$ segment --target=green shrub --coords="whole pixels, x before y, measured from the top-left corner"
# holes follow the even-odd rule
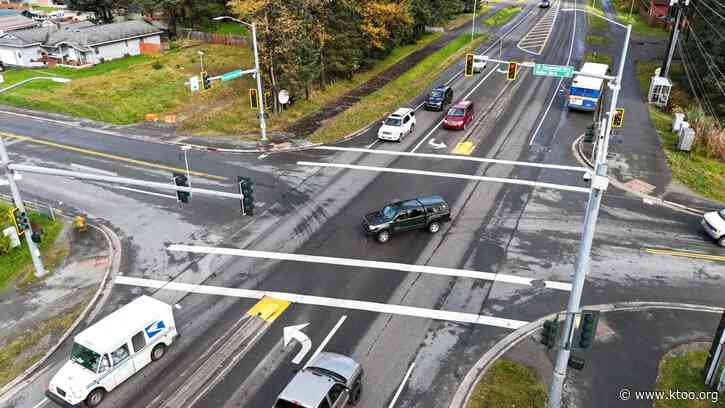
[[[159,70],[163,68],[163,64],[161,62],[157,61],[156,61],[152,64],[152,68],[155,70]]]
[[[4,255],[10,252],[11,248],[11,241],[10,237],[6,236],[2,233],[0,236],[0,256]]]

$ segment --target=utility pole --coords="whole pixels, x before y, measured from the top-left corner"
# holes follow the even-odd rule
[[[5,144],[4,139],[0,136],[0,161],[2,161],[2,166],[5,170],[5,174],[9,184],[15,207],[21,212],[27,213],[14,178],[15,171],[10,168],[10,161]],[[35,276],[39,278],[45,275],[45,270],[41,259],[40,258],[40,253],[35,243],[32,239],[33,232],[29,222],[25,231],[25,240],[29,249],[35,270]]]
[[[662,65],[660,75],[662,77],[667,78],[668,76],[671,63],[678,40],[682,16],[685,6],[688,6],[690,0],[670,0],[670,7],[676,7],[675,23],[671,32],[668,50]]]
[[[475,33],[475,26],[476,14],[477,4],[477,0],[474,0],[473,9],[472,21],[471,32],[471,41],[473,41]]]
[[[590,255],[601,201],[608,184],[607,173],[607,153],[612,126],[612,121],[615,115],[618,96],[622,83],[623,71],[630,39],[632,25],[627,25],[626,30],[625,41],[620,58],[618,71],[615,82],[610,82],[609,88],[613,90],[608,116],[605,121],[606,125],[601,134],[594,175],[591,180],[591,188],[586,210],[584,229],[576,260],[574,277],[565,320],[554,369],[552,381],[549,392],[549,408],[560,408],[567,367],[571,351],[571,340],[575,314],[580,312],[580,306],[584,283],[590,266]]]
[[[255,74],[257,85],[257,89],[259,101],[258,105],[259,109],[259,116],[262,139],[264,141],[268,140],[266,132],[266,124],[264,106],[264,95],[262,89],[262,82],[261,74],[259,66],[259,58],[257,41],[256,30],[256,24],[252,21],[251,26],[252,32],[253,46],[255,61]],[[277,97],[274,94],[273,97]]]

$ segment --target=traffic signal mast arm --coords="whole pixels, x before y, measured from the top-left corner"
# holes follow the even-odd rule
[[[483,54],[482,56],[484,60],[502,64],[516,63],[518,67],[522,67],[533,68],[536,64],[533,62],[520,62],[505,60],[501,60],[494,58],[489,57]],[[587,73],[579,71],[573,71],[574,75],[580,75],[595,78],[603,79],[611,81],[615,79],[616,77],[609,75],[600,75],[591,73]]]

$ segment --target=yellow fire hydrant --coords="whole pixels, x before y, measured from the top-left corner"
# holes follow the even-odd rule
[[[79,231],[86,231],[87,229],[87,225],[85,217],[81,216],[82,215],[77,215],[74,219],[73,223],[73,227]]]

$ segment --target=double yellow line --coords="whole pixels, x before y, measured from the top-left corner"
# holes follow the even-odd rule
[[[34,138],[30,137],[0,132],[0,137],[18,140],[51,147],[90,156],[93,156],[140,166],[164,170],[174,172],[186,173],[186,169],[152,163],[120,156],[62,144]],[[195,171],[189,171],[189,174],[196,176],[214,180],[222,181],[228,178]]]
[[[725,261],[725,256],[714,255],[699,253],[683,251],[666,250],[647,248],[644,251],[653,254],[669,255],[671,256],[684,257],[715,261]]]

